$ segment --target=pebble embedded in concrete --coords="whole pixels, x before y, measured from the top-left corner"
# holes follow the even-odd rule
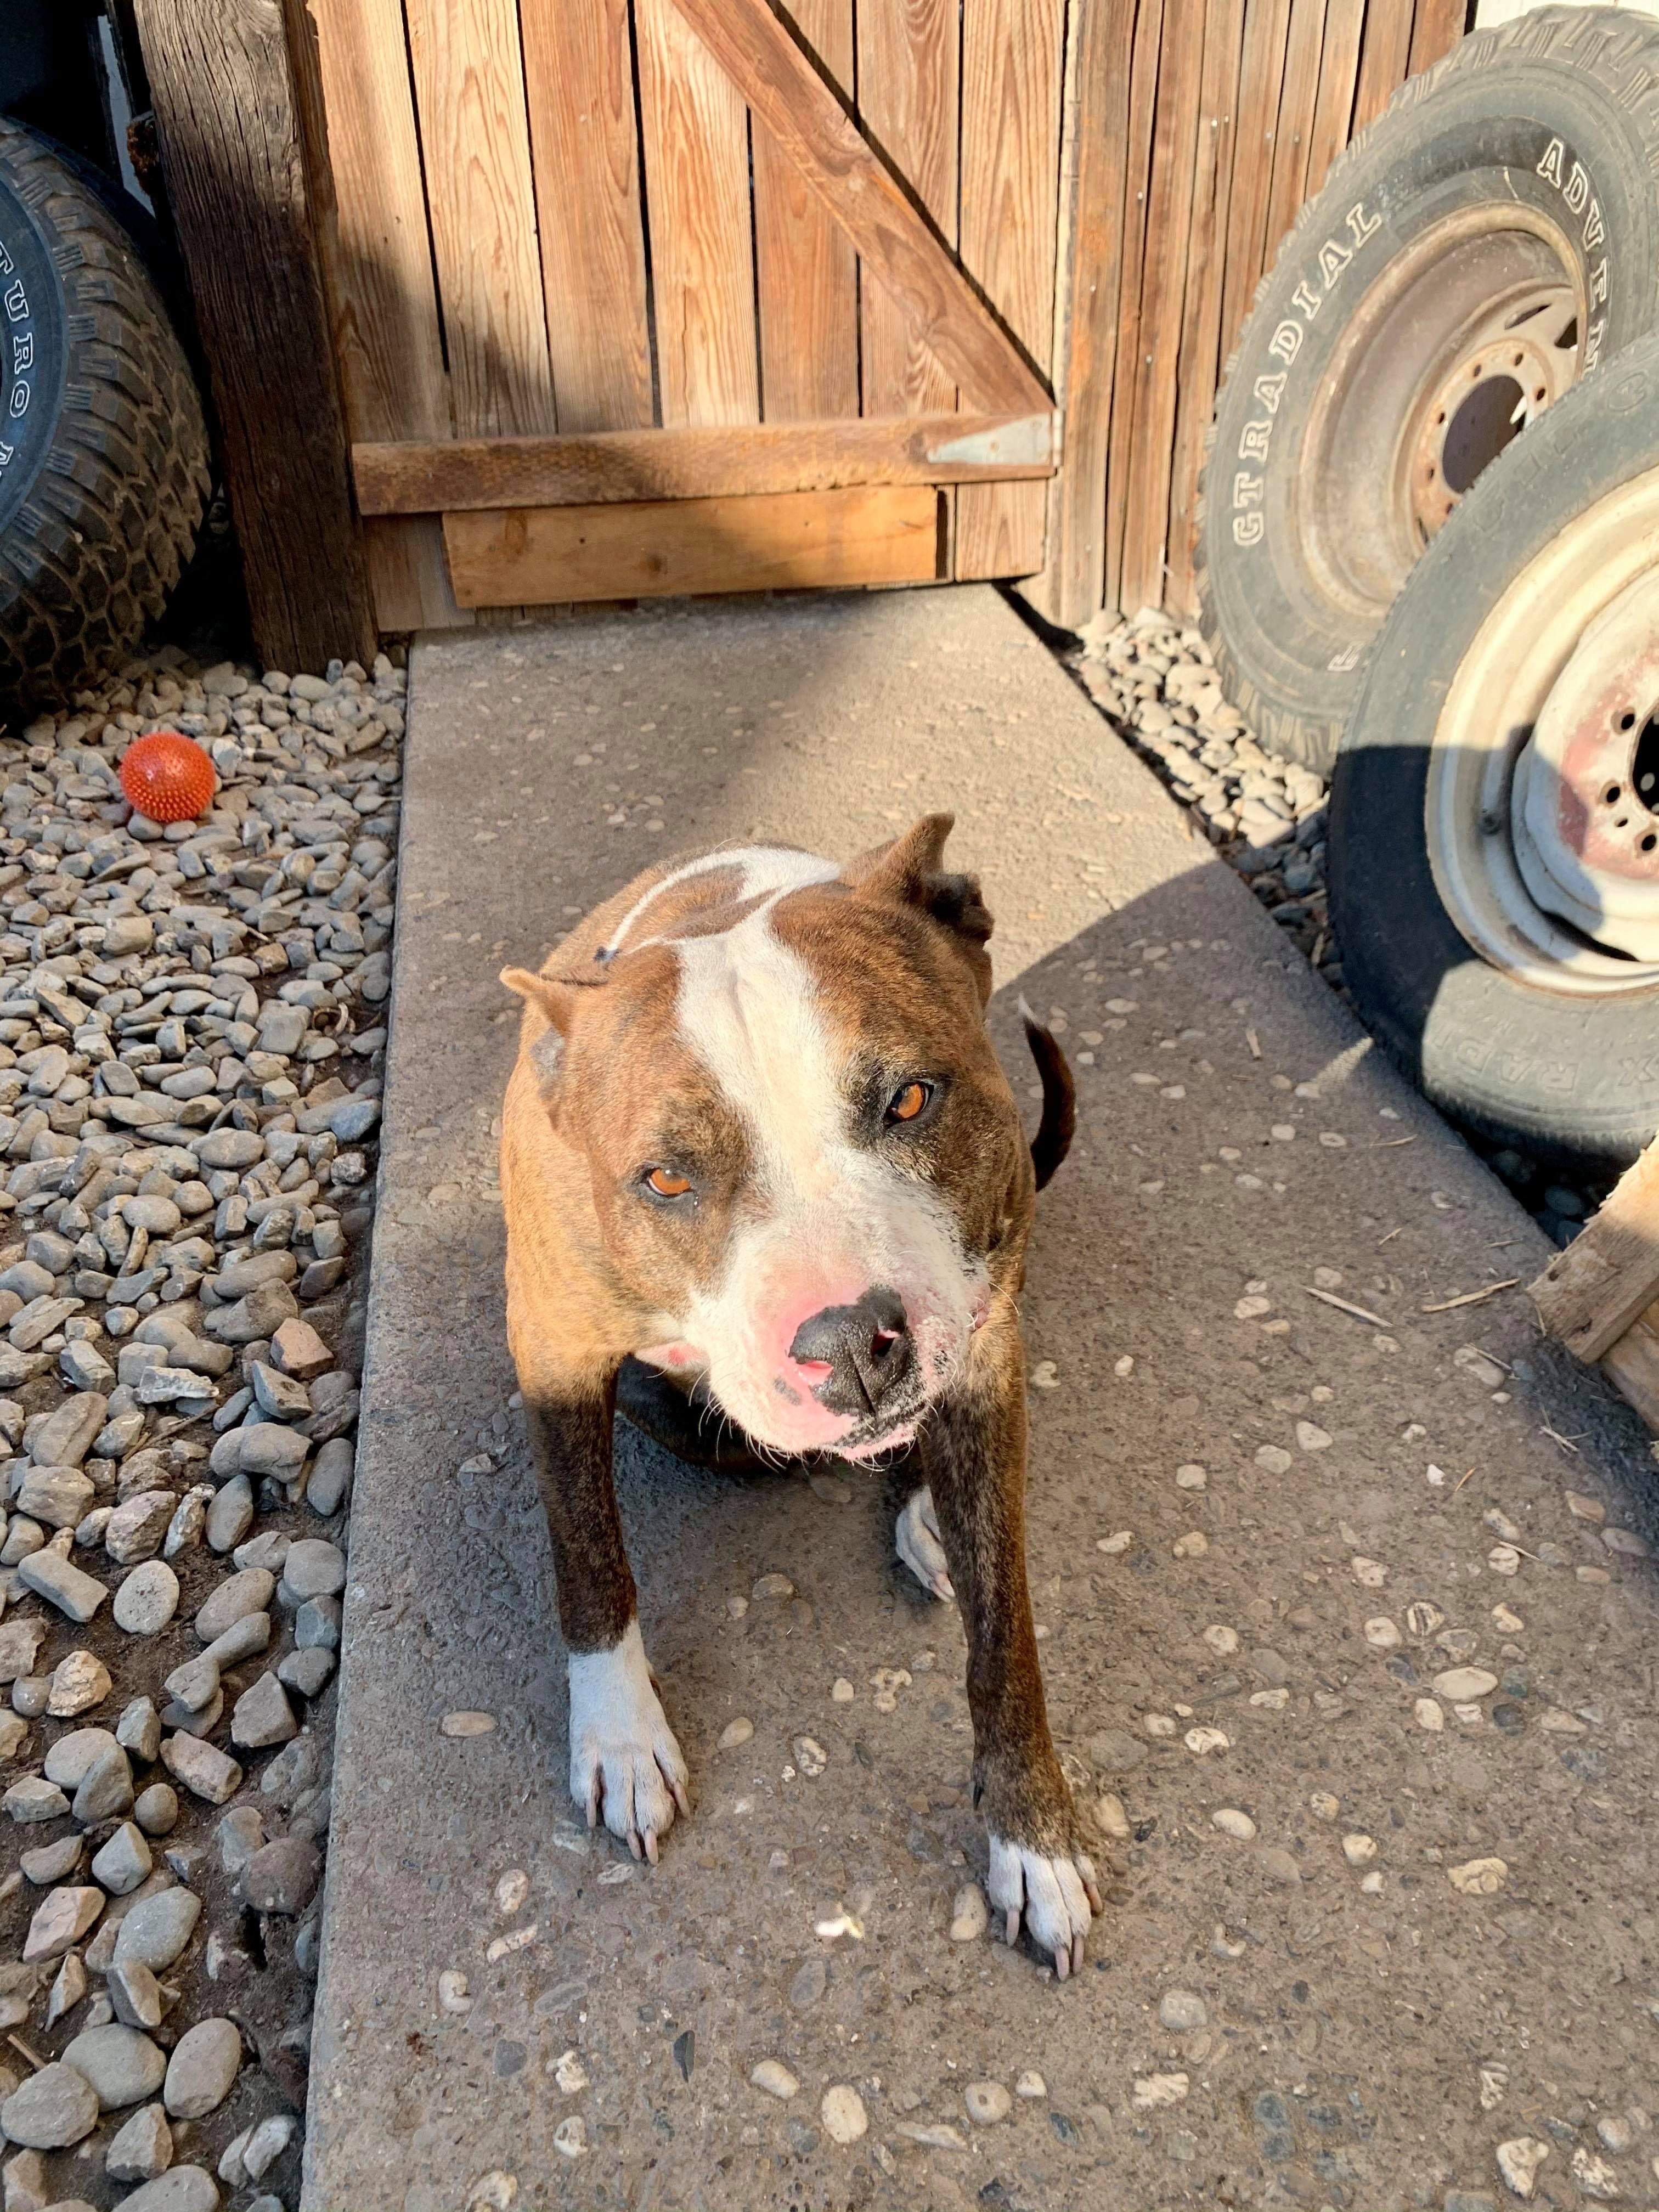
[[[848,2146],[866,2136],[869,2124],[866,2108],[856,2087],[842,2082],[827,2088],[821,2101],[820,2114],[826,2133],[837,2145]]]
[[[976,2125],[983,2127],[993,2125],[1006,2119],[1012,2109],[1012,2100],[1010,2092],[1002,2083],[994,2081],[981,2081],[968,2084],[964,2091],[964,2100],[969,2115]]]
[[[767,2057],[760,2061],[750,2069],[750,2079],[752,2085],[773,2097],[784,2100],[793,2099],[799,2088],[799,2079],[781,2060]]]

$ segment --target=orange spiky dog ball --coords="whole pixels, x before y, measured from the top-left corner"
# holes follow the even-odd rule
[[[206,752],[188,737],[174,732],[157,731],[140,737],[126,750],[119,769],[119,783],[135,811],[160,823],[172,823],[199,817],[210,804],[218,784],[216,771]]]

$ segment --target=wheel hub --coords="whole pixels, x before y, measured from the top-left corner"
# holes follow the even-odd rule
[[[1507,301],[1472,334],[1423,406],[1418,424],[1410,485],[1413,520],[1422,544],[1434,536],[1483,470],[1525,426],[1561,396],[1576,378],[1577,350],[1577,309],[1573,293],[1565,285],[1543,285]]]
[[[1510,823],[1517,865],[1527,887],[1541,908],[1566,921],[1598,945],[1638,961],[1659,961],[1659,568],[1637,578],[1589,625],[1554,684],[1514,768]]]

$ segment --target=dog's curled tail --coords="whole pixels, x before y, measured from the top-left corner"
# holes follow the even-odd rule
[[[1037,1190],[1044,1188],[1069,1152],[1076,1126],[1075,1085],[1060,1044],[1022,996],[1018,1003],[1028,1042],[1040,1077],[1043,1102],[1039,1126],[1030,1146]]]

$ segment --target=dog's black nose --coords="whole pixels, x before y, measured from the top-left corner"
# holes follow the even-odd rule
[[[789,1352],[796,1362],[825,1364],[830,1372],[813,1388],[813,1396],[828,1409],[862,1419],[877,1413],[900,1395],[915,1373],[915,1352],[903,1302],[891,1289],[878,1287],[868,1291],[854,1304],[823,1309],[799,1325]]]

